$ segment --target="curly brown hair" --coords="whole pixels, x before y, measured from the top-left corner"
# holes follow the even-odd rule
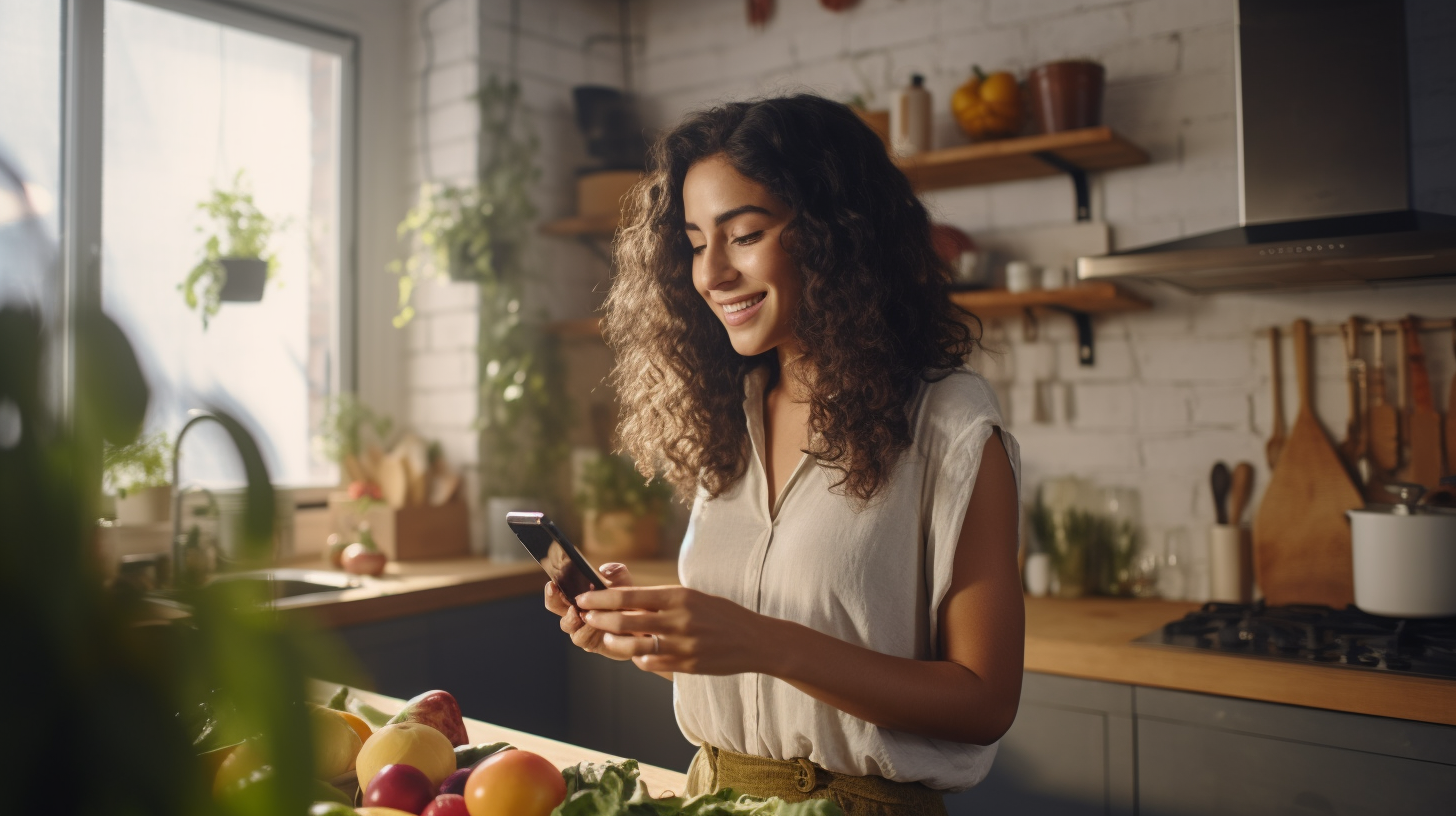
[[[625,200],[624,224],[615,242],[616,275],[605,305],[602,334],[617,357],[612,379],[622,407],[621,442],[645,473],[659,468],[685,500],[700,487],[715,499],[744,473],[751,451],[743,405],[745,376],[761,365],[777,378],[777,355],[740,356],[693,283],[682,191],[688,168],[715,154],[782,201],[794,216],[784,232],[784,246],[803,274],[803,293],[792,329],[809,365],[810,456],[840,474],[833,487],[867,503],[889,477],[912,432],[907,406],[921,382],[942,379],[979,346],[979,320],[948,299],[948,267],[933,249],[928,213],[877,137],[848,107],[818,96],[800,95],[727,104],[694,113],[658,140],[650,153],[648,174]]]

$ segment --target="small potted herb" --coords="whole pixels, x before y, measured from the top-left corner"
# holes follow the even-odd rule
[[[213,228],[203,245],[203,257],[178,286],[189,309],[196,309],[201,313],[204,329],[219,310],[222,302],[255,302],[261,300],[266,282],[277,272],[277,257],[267,249],[272,235],[284,225],[265,216],[256,205],[244,171],[238,170],[231,189],[214,188],[211,196],[196,206],[212,220]],[[199,233],[208,233],[207,227],[198,227]]]
[[[137,525],[167,522],[171,517],[172,490],[170,485],[171,443],[166,433],[160,432],[150,436],[141,436],[131,443],[120,446],[105,445],[103,456],[104,481],[115,497],[115,513],[118,523],[125,525]]]
[[[597,559],[645,558],[655,555],[659,548],[662,521],[672,494],[671,487],[659,477],[647,481],[630,460],[620,456],[602,454],[584,464],[577,501],[584,514],[583,550]]]

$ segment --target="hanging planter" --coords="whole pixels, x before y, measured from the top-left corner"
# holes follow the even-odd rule
[[[223,281],[219,296],[220,302],[256,302],[261,301],[269,270],[269,261],[259,258],[227,257],[218,260],[223,272]]]
[[[209,198],[199,203],[197,208],[210,218],[214,226],[203,245],[202,258],[178,286],[188,308],[199,311],[205,330],[224,302],[256,302],[261,300],[268,279],[276,273],[277,256],[267,250],[272,233],[286,226],[265,216],[255,204],[243,170],[238,170],[231,189],[215,188]],[[199,232],[209,232],[205,227],[198,227]]]

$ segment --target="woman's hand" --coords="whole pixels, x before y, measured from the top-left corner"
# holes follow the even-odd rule
[[[631,658],[640,669],[662,673],[682,672],[695,674],[726,675],[747,672],[771,673],[774,653],[768,632],[777,622],[723,598],[679,586],[639,587],[614,587],[606,590],[584,593],[575,600],[582,611],[587,628],[603,633],[604,654]]]
[[[605,648],[604,640],[605,632],[585,624],[577,607],[573,606],[551,580],[545,586],[545,605],[547,609],[561,617],[560,628],[570,636],[574,644],[586,651],[600,654],[618,660],[629,660],[634,652],[621,649],[627,639],[619,638],[619,651],[613,651]],[[609,587],[631,587],[633,583],[628,567],[619,563],[607,563],[600,566],[599,571]]]

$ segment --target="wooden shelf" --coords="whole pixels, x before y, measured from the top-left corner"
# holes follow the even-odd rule
[[[1106,127],[1093,127],[1058,133],[1019,137],[959,146],[933,151],[896,161],[917,191],[923,192],[956,187],[991,184],[1055,176],[1074,171],[1082,173],[1107,170],[1146,164],[1150,160],[1146,151]],[[541,230],[544,234],[559,236],[611,236],[618,226],[618,218],[611,215],[566,217],[543,224]]]
[[[559,321],[547,324],[546,331],[564,339],[601,338],[601,318],[584,318],[575,320]]]
[[[543,234],[557,236],[609,236],[615,233],[618,226],[619,216],[614,214],[604,214],[600,215],[575,216],[542,223],[540,230]]]
[[[982,319],[1019,316],[1029,309],[1077,312],[1093,314],[1145,310],[1151,308],[1151,303],[1139,296],[1108,281],[1091,281],[1060,289],[1017,292],[1001,289],[959,291],[952,294],[951,300]]]
[[[1052,162],[1058,161],[1085,172],[1099,171],[1146,164],[1149,160],[1147,152],[1106,127],[1093,127],[1058,133],[1011,138],[935,150],[896,162],[919,192],[957,187],[998,183],[1060,175],[1067,171]]]

